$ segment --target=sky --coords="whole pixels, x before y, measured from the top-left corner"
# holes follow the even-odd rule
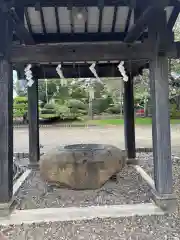
[[[14,69],[13,71],[13,82],[15,83],[16,82],[18,78],[17,77],[17,73]],[[13,97],[14,99],[17,95],[15,90],[13,88]]]

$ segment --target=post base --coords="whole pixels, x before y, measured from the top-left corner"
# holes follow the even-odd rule
[[[173,194],[164,194],[162,195],[160,194],[156,191],[152,189],[151,191],[152,193],[152,199],[158,207],[160,207],[163,211],[168,212],[175,212],[176,210],[177,204],[177,200],[175,195]]]
[[[2,218],[10,216],[11,212],[13,211],[16,204],[16,202],[13,198],[10,202],[6,203],[0,203],[0,218]]]
[[[39,162],[35,163],[29,163],[28,168],[32,169],[33,170],[39,170]]]
[[[130,160],[130,158],[126,160],[126,164],[129,165],[139,165],[139,160],[135,158],[131,158]]]

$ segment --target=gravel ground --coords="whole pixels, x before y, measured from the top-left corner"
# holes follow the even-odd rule
[[[178,198],[178,207],[176,213],[163,216],[134,217],[115,219],[96,219],[88,221],[80,221],[59,223],[37,224],[5,227],[1,229],[6,236],[9,236],[9,240],[26,240],[26,239],[48,240],[52,239],[57,240],[89,240],[101,240],[99,239],[108,240],[112,239],[117,240],[180,240],[180,219],[179,215],[180,197],[180,161],[173,158],[174,187],[174,189]],[[137,178],[136,183],[131,186],[137,185],[137,181],[140,181],[139,177],[135,177],[132,169],[130,170],[125,169],[121,181],[125,181],[122,185],[124,187],[132,182]],[[152,154],[137,154],[140,159],[146,161],[142,165],[150,172],[152,172]],[[142,183],[139,183],[141,191],[148,191],[146,186],[142,189]],[[136,199],[136,194],[131,192],[125,196],[127,197],[133,195]],[[133,176],[133,181],[127,181]],[[113,188],[113,183],[109,183]],[[134,190],[135,191],[137,190],[137,186]],[[128,190],[127,187],[124,191]],[[127,174],[131,174],[128,177]]]
[[[24,183],[19,192],[17,196],[17,201],[18,203],[17,208],[20,209],[45,208],[46,207],[62,207],[79,206],[102,205],[119,204],[123,204],[142,203],[149,202],[150,194],[150,190],[148,186],[141,178],[132,167],[126,167],[117,177],[117,181],[111,180],[106,183],[102,188],[97,190],[81,191],[76,191],[64,189],[60,189],[55,187],[51,187],[41,180],[39,172],[33,172],[28,180]]]
[[[174,220],[173,216],[161,216],[155,217],[136,217],[116,219],[96,219],[89,221],[82,221],[54,223],[44,224],[28,225],[22,225],[18,227],[12,226],[7,227],[3,229],[3,233],[7,236],[9,236],[9,240],[63,240],[111,240],[109,239],[118,240],[179,240],[180,232],[180,223],[179,218]]]

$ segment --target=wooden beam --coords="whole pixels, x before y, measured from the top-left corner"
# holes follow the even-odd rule
[[[173,10],[169,20],[168,23],[168,29],[172,30],[175,24],[180,12],[180,7],[179,6],[175,6]]]
[[[30,21],[28,10],[29,9],[25,8],[24,11],[25,16],[28,28],[29,31],[32,36],[32,27]]]
[[[92,64],[87,62],[85,63],[66,63],[62,64],[62,68],[63,74],[66,78],[78,78],[81,76],[89,78],[93,78],[93,73],[89,70],[89,66]],[[118,70],[117,65],[120,63],[117,61],[118,62],[108,63],[97,63],[96,65],[96,69],[97,73],[100,78],[109,77],[120,77],[121,75],[119,71]],[[59,77],[56,71],[57,63],[55,64],[50,64],[52,65],[46,64],[42,64],[38,65],[38,70],[36,76],[37,79],[43,79],[45,75],[45,77],[50,79],[55,78],[59,78]],[[130,68],[129,64],[125,63],[125,67],[127,71],[127,72],[131,71],[133,75],[139,75],[143,67],[147,64],[147,61],[142,60],[144,61],[138,61],[138,64],[133,61]],[[14,65],[15,69],[19,69],[17,65]]]
[[[117,18],[118,6],[115,6],[114,10],[114,14],[113,19],[111,32],[115,32],[115,29]]]
[[[126,35],[122,32],[115,32],[107,33],[103,32],[91,33],[87,32],[83,33],[63,33],[61,32],[60,34],[56,33],[48,33],[45,35],[42,33],[33,33],[32,36],[36,44],[41,43],[49,43],[47,44],[54,43],[75,42],[88,42],[115,41],[124,41],[124,36]],[[147,34],[144,36],[147,37]]]
[[[20,18],[16,11],[14,7],[13,7],[11,2],[9,2],[9,3],[2,0],[0,3],[0,8],[1,12],[8,13],[8,14],[11,19],[12,20],[15,32],[18,38],[26,44],[34,44],[34,41],[31,35],[27,29],[25,28],[24,23],[24,14],[23,7],[22,5],[18,7],[17,8],[18,12],[20,10],[19,14],[22,16]],[[23,21],[22,19],[23,16]]]
[[[29,40],[29,36],[27,35],[33,36],[31,35],[32,31],[31,26],[28,16],[28,13],[27,8],[25,9],[22,7],[20,7],[15,9],[13,8],[7,8],[10,10],[8,10],[11,17],[12,21],[14,25],[14,33],[13,40],[17,38],[20,42],[20,44],[31,44],[31,40]],[[27,30],[24,25],[25,25],[25,20],[24,16],[26,16],[27,26]],[[24,29],[25,27],[25,31]]]
[[[167,23],[166,11],[163,9],[157,9],[157,13],[155,14],[153,19],[148,24],[148,38],[146,41],[147,44],[152,47],[152,51],[155,54],[159,53],[159,55],[165,55],[170,58],[178,58],[179,51],[177,49],[179,45],[177,42],[174,42],[174,35],[171,29],[168,28]],[[155,41],[156,43],[153,42]]]
[[[89,17],[88,8],[86,8],[87,14],[87,19],[85,19],[85,33],[89,32],[88,31],[88,23],[89,19],[88,15]]]
[[[14,45],[12,48],[11,61],[14,63],[40,63],[63,62],[86,61],[99,61],[124,60],[147,59],[151,58],[152,54],[151,51],[146,44],[137,43],[131,46],[127,44],[116,42],[100,42],[96,43],[69,43],[50,45],[36,45],[32,46]]]
[[[158,42],[159,40],[159,50],[162,51],[167,52],[171,45],[174,40],[174,34],[172,33],[172,29],[168,29],[167,22],[166,11],[162,9],[160,9],[157,20],[158,20],[157,27],[157,33],[159,37]]]
[[[48,45],[42,45],[44,44],[36,45],[29,45],[25,46],[21,45],[13,45],[12,48],[11,61],[14,63],[25,63],[23,64],[32,63],[45,63],[64,62],[87,61],[97,61],[130,60],[137,60],[152,59],[154,52],[154,47],[146,43],[138,43],[131,45],[125,43],[113,42],[94,42],[90,43],[89,42],[85,43],[64,43]],[[180,42],[176,42],[171,45],[166,54],[169,58],[180,58]]]
[[[101,6],[99,9],[99,17],[98,28],[98,32],[101,32],[102,26],[102,22],[103,12],[104,8]]]
[[[82,1],[78,0],[69,1],[65,0],[60,0],[62,1],[56,0],[38,0],[39,1],[42,7],[51,7],[56,6],[61,7],[65,7],[69,6],[69,4],[73,2],[73,6],[82,7],[87,6],[91,7],[92,6],[98,6],[99,2],[99,0],[90,0],[92,1],[86,0]],[[117,1],[107,0],[103,0],[104,4],[104,6],[113,6],[116,4],[119,6],[128,6],[130,5],[130,1],[121,0]],[[22,0],[24,1],[19,0],[15,0],[15,5],[20,6],[25,6],[34,7],[34,6],[37,2],[37,0]],[[137,3],[137,5],[144,5],[144,2],[154,2],[154,0],[152,1],[147,1],[138,0]],[[172,7],[175,1],[175,0],[170,0],[169,3],[166,4]],[[159,3],[159,0],[158,1]]]
[[[18,38],[24,42],[26,44],[34,44],[34,41],[31,35],[27,29],[25,27],[23,23],[19,18],[15,10],[16,9],[10,8],[12,9],[8,9],[8,12],[11,17],[12,20],[14,25],[14,29]]]
[[[54,8],[56,21],[57,31],[59,34],[60,32],[60,24],[58,11],[58,7],[56,5]]]
[[[74,21],[73,10],[71,6],[69,9],[68,7],[69,12],[70,22],[71,31],[71,35],[74,35]]]
[[[72,4],[72,1],[68,1],[64,0],[61,1],[57,0],[38,0],[42,7],[53,7],[51,6],[66,7],[70,5],[68,4]],[[73,6],[79,7],[92,6],[98,6],[99,4],[99,0],[92,0],[90,1],[86,0],[84,1],[77,0],[73,1]],[[25,0],[23,2],[19,0],[15,0],[15,4],[18,5],[31,6],[31,7],[35,5],[37,1],[37,0]],[[123,0],[119,0],[118,2],[117,0],[117,5],[121,6],[128,6],[129,3]],[[103,0],[105,6],[114,6],[114,2],[111,0]]]
[[[156,8],[151,6],[149,7],[145,10],[141,16],[137,21],[136,24],[133,25],[124,40],[127,43],[131,43],[137,40],[141,35],[144,31],[147,25],[147,24],[153,16],[156,10]]]
[[[130,7],[128,13],[128,14],[126,22],[124,31],[126,36],[127,36],[128,31],[131,17],[132,13],[132,9]]]
[[[169,4],[169,0],[161,0],[155,1],[157,0],[152,0],[148,3],[149,5],[144,11],[137,21],[136,22],[131,28],[124,41],[128,43],[131,43],[137,40],[142,34],[146,28],[149,22],[153,20],[154,17],[158,16],[160,10],[164,9]],[[138,8],[138,4],[136,7]]]
[[[39,9],[40,14],[40,18],[43,32],[44,35],[47,33],[44,19],[44,15],[42,7],[40,5],[40,11]]]

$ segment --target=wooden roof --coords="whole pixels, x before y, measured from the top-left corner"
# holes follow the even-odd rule
[[[86,45],[83,46],[83,51],[74,44],[83,43],[99,43],[107,42],[111,44],[115,42],[124,43],[144,43],[148,37],[148,28],[144,27],[146,18],[153,17],[153,7],[159,8],[159,6],[165,10],[165,16],[167,23],[167,28],[171,31],[178,17],[180,9],[180,0],[91,0],[15,0],[12,3],[6,0],[13,17],[15,16],[15,23],[14,40],[17,45],[21,44],[30,45],[37,45],[37,48],[32,48],[32,53],[39,53],[38,60],[43,58],[43,62],[38,62],[45,64],[43,69],[48,69],[48,64],[52,64],[56,65],[56,61],[51,61],[54,55],[56,59],[61,59],[61,64],[68,60],[68,66],[71,65],[71,70],[68,71],[74,72],[73,68],[77,69],[75,75],[67,74],[70,78],[78,74],[79,68],[83,63],[78,61],[83,59],[84,63],[88,66],[88,58],[86,62],[83,57],[86,55],[93,56],[92,51],[96,51],[96,61],[101,61],[105,60],[101,65],[107,64],[109,66],[115,66],[114,60],[123,59],[115,56],[120,56],[121,48],[124,52],[124,48],[122,45],[116,53],[114,50],[116,46],[109,47],[104,60],[102,50],[98,60],[98,50],[95,45],[88,47],[88,52],[86,52]],[[84,8],[87,17],[80,19],[74,18],[73,8]],[[142,62],[130,64],[136,69],[147,63],[146,59],[141,59]],[[57,53],[51,53],[50,47],[48,51],[48,44],[59,44],[63,45],[56,45]],[[29,59],[35,59],[35,55],[31,54],[31,47],[29,50]],[[100,68],[103,76],[108,74],[104,67]],[[87,75],[88,70],[82,66],[82,71]],[[47,44],[47,49],[39,47],[42,44]],[[24,51],[22,47],[18,52],[19,56]],[[49,77],[52,77],[52,70],[48,70]],[[16,59],[24,59],[18,58],[16,48],[15,46]],[[62,46],[68,43],[72,44],[67,47]],[[128,49],[129,59],[132,55]],[[110,49],[113,49],[113,54],[110,54]],[[48,52],[47,63],[45,56]],[[63,52],[61,58],[57,56]],[[136,46],[133,50],[137,51]],[[137,58],[140,54],[136,54]],[[62,61],[62,58],[67,59]],[[65,52],[67,48],[67,55]],[[73,65],[77,63],[76,67]],[[11,6],[13,6],[13,12]]]
[[[36,44],[37,43],[77,42],[94,41],[124,41],[127,34],[141,14],[152,1],[144,0],[102,0],[48,0],[15,0],[15,6],[26,28],[32,36]],[[172,28],[179,12],[179,1],[171,0],[165,8],[168,27]],[[73,18],[72,9],[74,7],[84,7],[87,12],[87,19],[77,19]],[[142,34],[140,40],[147,36],[147,29]]]

